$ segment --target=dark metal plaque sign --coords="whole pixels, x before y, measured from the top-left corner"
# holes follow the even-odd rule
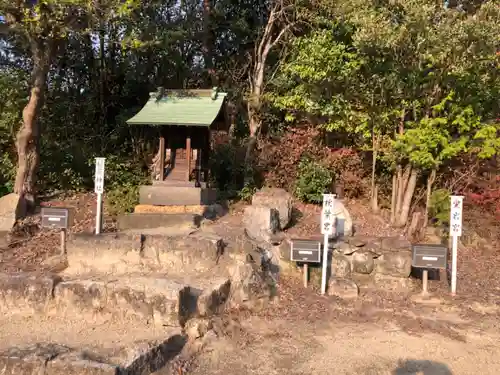
[[[416,268],[424,268],[443,269],[447,269],[447,258],[448,250],[447,246],[434,244],[416,244],[412,246],[413,254],[412,266]]]
[[[316,240],[296,239],[291,241],[291,260],[296,262],[313,263],[320,263],[321,259],[321,242]]]
[[[67,229],[69,226],[69,209],[65,208],[43,207],[41,212],[42,218],[42,227],[50,228],[63,229]]]

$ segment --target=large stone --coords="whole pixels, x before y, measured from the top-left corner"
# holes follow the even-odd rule
[[[88,353],[84,352],[70,352],[59,355],[47,363],[44,375],[67,375],[71,374],[78,375],[117,375],[121,373],[120,368],[111,364],[102,362],[97,359],[91,359]]]
[[[69,237],[67,243],[67,259],[69,269],[73,272],[86,272],[92,270],[106,272],[116,272],[126,270],[129,264],[139,264],[141,259],[142,241],[142,235],[138,235],[114,233],[108,233],[97,235],[86,233],[81,234],[74,234]]]
[[[357,247],[346,242],[340,241],[341,242],[336,242],[333,244],[333,248],[338,252],[344,255],[350,255],[359,249]]]
[[[358,297],[359,293],[359,289],[357,285],[353,280],[342,278],[332,278],[329,282],[327,292],[328,295],[338,297],[342,299],[354,299]]]
[[[172,237],[168,236],[154,235],[144,237],[142,255],[142,261],[144,265],[152,265],[167,272],[173,268],[179,270],[187,266],[190,271],[197,270],[211,270],[217,262],[224,258],[226,244],[219,235],[208,233],[198,232],[187,236],[178,236]]]
[[[284,240],[280,245],[276,246],[277,250],[277,253],[279,253],[280,260],[287,261],[291,261],[291,244],[289,240]]]
[[[279,229],[280,227],[278,210],[263,206],[252,206],[254,205],[245,207],[243,221],[246,232],[253,240],[269,242]]]
[[[352,271],[356,273],[365,274],[369,274],[373,272],[374,268],[374,261],[372,253],[363,251],[356,251],[352,256]]]
[[[0,198],[0,232],[10,232],[15,224],[16,220],[24,215],[26,209],[26,205],[24,200],[17,194],[12,193],[4,196]]]
[[[291,194],[286,191],[286,190],[278,188],[264,188],[254,194],[252,198],[252,205],[257,206],[262,206],[277,210],[279,214],[279,221],[281,230],[285,229],[289,224],[291,219],[292,211],[293,206],[292,205],[293,200]]]
[[[412,255],[410,251],[401,251],[397,252],[387,252],[380,256],[376,261],[376,272],[385,275],[404,278],[408,278],[411,272],[412,262]]]
[[[333,276],[337,278],[346,278],[350,276],[351,274],[351,264],[348,258],[342,254],[334,253],[332,256],[331,267]]]
[[[231,279],[231,285],[230,306],[235,307],[244,307],[253,310],[258,310],[264,307],[273,295],[273,288],[272,281],[264,273],[256,263],[252,262],[242,262],[240,261],[231,267],[230,271]]]
[[[52,344],[36,344],[25,348],[21,348],[13,347],[0,353],[0,374],[5,375],[29,375],[48,374],[45,371],[46,363],[59,355],[69,352],[71,349],[60,345]]]
[[[121,373],[119,367],[104,362],[95,355],[86,351],[84,352],[77,352],[65,346],[47,343],[39,343],[28,347],[20,348],[14,347],[0,353],[0,374],[7,375],[67,375],[71,374],[78,375],[117,375]]]
[[[354,232],[353,227],[353,222],[351,216],[349,212],[345,206],[341,201],[337,199],[333,208],[333,214],[336,218],[336,234],[341,237],[346,236],[344,237],[352,236]]]
[[[411,247],[412,247],[411,243],[406,237],[402,236],[393,236],[395,237],[390,237],[382,238],[381,243],[381,247],[382,251],[411,251]]]
[[[60,277],[53,275],[35,275],[28,273],[11,274],[5,273],[0,273],[0,311],[7,312],[15,312],[19,311],[26,312],[43,311],[51,300],[55,286],[60,281]]]

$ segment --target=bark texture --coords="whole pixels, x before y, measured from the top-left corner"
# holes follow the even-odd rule
[[[20,195],[26,202],[28,210],[34,207],[36,195],[36,175],[38,170],[40,159],[40,129],[38,121],[39,114],[43,106],[48,72],[50,66],[51,46],[42,40],[31,40],[31,50],[33,59],[32,76],[32,83],[28,102],[24,108],[22,114],[22,123],[16,138],[16,145],[18,156],[18,164],[14,188],[14,192]]]

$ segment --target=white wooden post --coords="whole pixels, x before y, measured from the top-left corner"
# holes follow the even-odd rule
[[[327,272],[328,258],[328,254],[329,236],[334,234],[335,228],[335,218],[333,214],[333,210],[335,203],[335,194],[323,194],[323,204],[321,218],[321,232],[324,236],[322,267],[322,274],[321,295],[326,293]]]
[[[452,259],[451,282],[451,294],[456,296],[457,280],[458,240],[458,239],[462,234],[462,222],[463,200],[463,196],[451,196],[450,226],[450,235],[452,239]]]
[[[97,195],[96,219],[95,230],[95,234],[100,234],[102,227],[102,197],[104,189],[104,180],[105,162],[105,158],[95,158],[95,192]]]

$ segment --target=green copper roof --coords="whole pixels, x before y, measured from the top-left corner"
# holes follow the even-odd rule
[[[217,117],[224,103],[224,100],[227,94],[219,92],[215,90],[188,90],[184,91],[176,90],[166,90],[159,100],[156,93],[150,94],[150,98],[143,108],[134,116],[127,121],[128,124],[147,125],[170,125],[193,126],[202,126],[209,127]]]

